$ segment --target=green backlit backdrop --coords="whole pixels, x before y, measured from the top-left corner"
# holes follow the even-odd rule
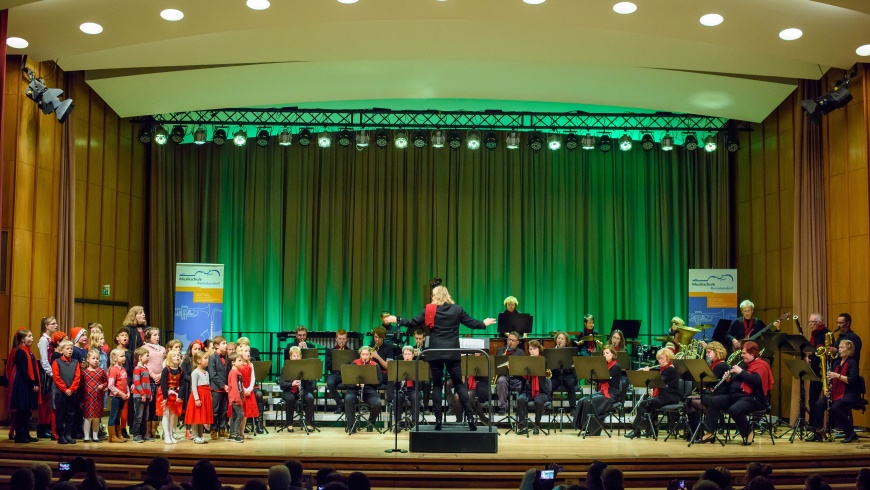
[[[368,331],[378,323],[378,313],[385,309],[407,317],[422,311],[427,280],[440,276],[457,302],[478,319],[503,312],[502,300],[510,294],[519,298],[519,309],[535,316],[535,333],[579,329],[585,312],[594,313],[599,329],[609,332],[612,319],[642,319],[642,342],[666,329],[673,315],[687,315],[686,284],[689,267],[727,267],[728,221],[728,167],[725,155],[677,150],[671,152],[634,150],[627,152],[520,150],[486,150],[342,148],[256,146],[251,140],[246,147],[204,145],[150,146],[149,314],[163,325],[172,326],[173,275],[175,262],[214,262],[226,264],[224,331],[231,339],[244,332],[265,349],[273,333],[305,324],[310,330]]]

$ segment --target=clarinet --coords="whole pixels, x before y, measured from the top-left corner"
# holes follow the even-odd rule
[[[719,387],[722,383],[726,381],[726,379],[730,378],[730,372],[731,374],[730,368],[723,376],[720,380],[713,388],[710,392],[715,392]],[[735,366],[739,366],[744,363],[741,359],[740,363],[739,361]]]

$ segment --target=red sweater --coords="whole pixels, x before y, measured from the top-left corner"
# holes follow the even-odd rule
[[[65,393],[68,390],[75,393],[80,383],[81,373],[78,364],[78,362],[65,357],[60,357],[53,362],[52,371],[52,376],[57,387],[60,391]],[[65,374],[74,369],[74,375],[63,375]],[[76,365],[70,366],[71,362]]]
[[[135,396],[140,396],[144,399],[149,399],[152,395],[150,383],[150,373],[147,366],[143,366],[136,364],[138,365],[134,368],[133,377],[133,383],[132,394]]]

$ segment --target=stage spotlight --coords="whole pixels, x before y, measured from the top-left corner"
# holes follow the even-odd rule
[[[162,125],[158,125],[154,131],[154,142],[160,145],[165,145],[168,140],[168,135],[165,129]]]
[[[587,133],[587,134],[581,137],[580,140],[581,148],[584,150],[593,150],[596,146],[595,137]]]
[[[421,131],[414,131],[412,138],[412,143],[415,148],[421,149],[426,146],[426,139],[425,134]]]
[[[292,146],[292,135],[289,130],[285,128],[278,134],[277,138],[279,146]]]
[[[642,136],[641,142],[641,146],[643,150],[647,151],[651,151],[655,146],[654,140],[651,134],[647,133]]]
[[[521,143],[521,139],[518,133],[514,131],[509,131],[505,137],[505,147],[510,150],[514,150],[519,148]]]
[[[473,130],[468,131],[466,138],[466,145],[469,150],[476,150],[480,148],[481,144],[481,137],[479,131]]]
[[[194,144],[199,145],[205,145],[207,138],[207,133],[204,127],[200,126],[194,131],[193,138]]]
[[[146,144],[151,143],[152,139],[152,134],[150,126],[144,124],[140,129],[138,133],[138,139],[141,143]]]
[[[214,131],[212,142],[216,145],[219,146],[225,145],[227,134],[225,129],[220,128]]]
[[[318,136],[318,146],[321,148],[330,148],[332,140],[330,133],[326,131],[322,131]]]
[[[493,150],[497,148],[498,144],[496,135],[494,131],[488,131],[484,138],[484,146],[489,150]]]
[[[339,132],[338,139],[338,144],[343,147],[347,147],[351,144],[352,138],[350,133],[348,129],[344,129]]]
[[[379,130],[376,134],[376,138],[375,142],[377,147],[384,148],[388,145],[389,141],[389,136],[385,130]]]
[[[431,134],[430,141],[432,148],[443,148],[445,145],[446,139],[444,131],[440,130],[434,130]]]
[[[175,125],[172,130],[170,134],[170,140],[174,143],[179,144],[183,142],[185,135],[185,128],[180,125]]]
[[[699,146],[697,137],[694,134],[690,133],[685,136],[684,145],[685,149],[689,151],[693,151],[697,150]]]
[[[630,151],[633,145],[633,142],[631,136],[627,134],[623,134],[619,139],[619,146],[620,150],[625,151]]]
[[[726,142],[726,150],[732,153],[736,152],[740,149],[740,145],[739,138],[736,133],[732,133],[728,135]]]
[[[530,148],[534,151],[540,151],[543,147],[543,141],[540,134],[535,132],[530,134],[528,140]]]
[[[31,69],[23,66],[26,61],[26,55],[22,61],[23,70],[29,78],[29,84],[25,92],[26,96],[37,103],[38,108],[46,115],[54,113],[61,124],[66,121],[74,107],[73,100],[68,98],[63,101],[59,101],[59,97],[63,95],[64,91],[60,89],[45,87],[43,78],[37,78]]]
[[[548,137],[548,148],[555,151],[560,149],[562,144],[561,141],[561,136],[558,134],[550,134]]]
[[[311,131],[308,129],[302,129],[298,135],[298,141],[300,145],[306,147],[310,145],[311,141]]]
[[[845,106],[853,98],[848,89],[850,78],[856,75],[847,73],[844,78],[835,82],[833,89],[829,92],[815,99],[808,99],[801,101],[801,106],[807,114],[810,120],[816,124],[820,124],[822,116]]]
[[[268,130],[262,128],[257,134],[256,142],[259,147],[267,147],[269,143],[269,139],[270,135]]]
[[[395,133],[394,140],[394,146],[399,149],[403,149],[407,148],[408,144],[408,140],[407,133],[403,131],[399,131]]]
[[[566,136],[565,141],[565,148],[569,150],[573,150],[577,149],[579,144],[578,139],[576,135],[571,133]]]
[[[448,146],[452,149],[459,149],[461,146],[461,138],[460,134],[456,131],[450,131],[448,135]]]
[[[712,152],[716,151],[717,147],[717,138],[713,135],[708,135],[704,140],[704,148],[706,152]]]
[[[670,151],[674,149],[674,138],[670,135],[666,133],[661,140],[661,149],[664,151]]]
[[[612,139],[607,135],[602,135],[599,141],[598,147],[600,151],[605,152],[603,153],[609,152],[612,148]]]
[[[356,149],[360,150],[369,146],[370,139],[369,135],[367,131],[358,131],[356,134]]]
[[[246,131],[242,128],[241,128],[235,132],[233,136],[233,142],[235,146],[241,147],[246,145],[247,139],[247,135]]]

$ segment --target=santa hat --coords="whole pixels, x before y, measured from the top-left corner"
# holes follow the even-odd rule
[[[51,337],[51,342],[55,344],[59,344],[63,339],[67,337],[67,335],[63,332],[58,331],[54,333],[53,333]]]
[[[73,343],[78,344],[81,339],[87,334],[86,330],[81,327],[72,327],[70,334],[73,339]]]

